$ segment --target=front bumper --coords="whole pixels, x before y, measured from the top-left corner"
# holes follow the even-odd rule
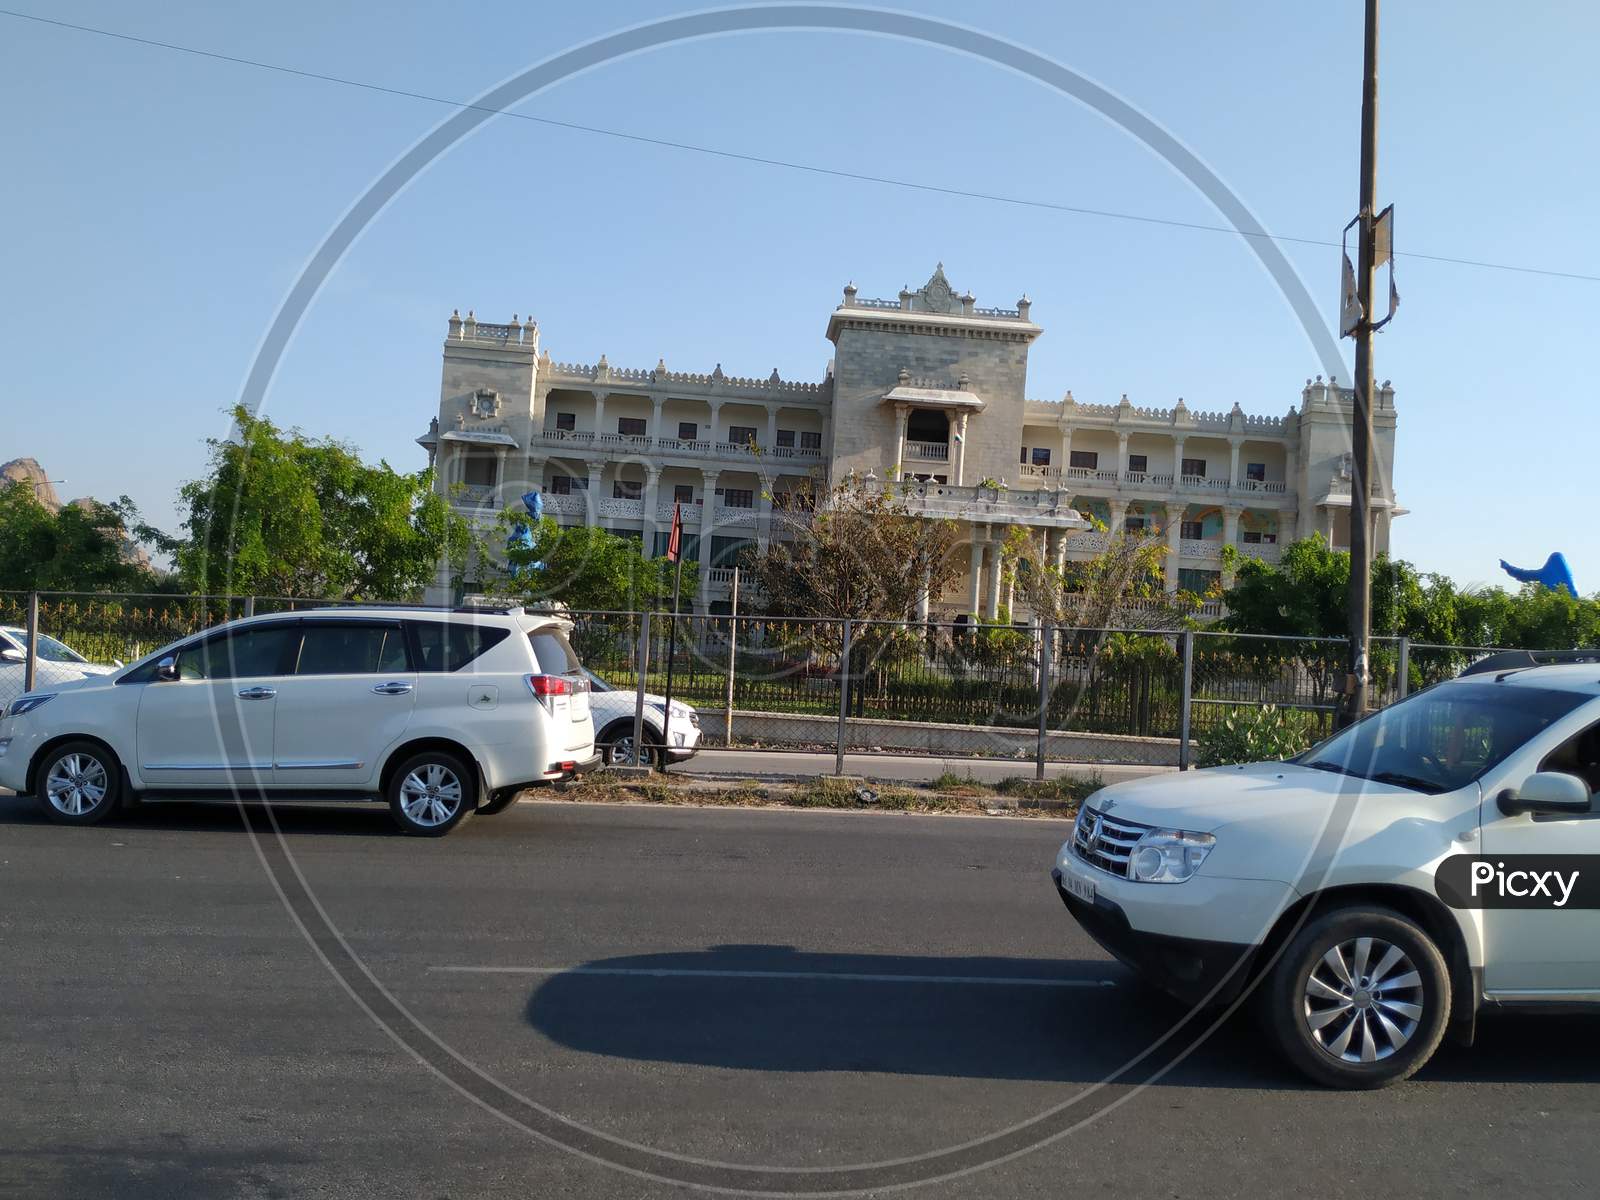
[[[1091,904],[1071,894],[1062,886],[1060,868],[1053,868],[1051,875],[1063,903],[1082,928],[1100,946],[1139,975],[1188,1005],[1226,1005],[1238,997],[1251,977],[1251,970],[1258,947],[1248,944],[1158,934],[1134,929],[1120,904],[1099,893]]]

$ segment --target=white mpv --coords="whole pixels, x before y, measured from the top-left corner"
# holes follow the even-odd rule
[[[1425,1064],[1447,1033],[1470,1043],[1477,1014],[1486,1008],[1600,1009],[1600,652],[1568,665],[1540,665],[1525,651],[1485,659],[1463,675],[1382,710],[1290,761],[1213,769],[1113,785],[1087,799],[1051,871],[1062,901],[1086,931],[1121,961],[1187,1003],[1207,1006],[1233,1004],[1250,988],[1266,1027],[1287,1057],[1314,1080],[1338,1087],[1376,1087],[1405,1078]]]
[[[126,799],[262,793],[277,797],[385,799],[402,831],[441,836],[472,814],[502,812],[524,788],[568,779],[597,763],[587,681],[567,638],[571,623],[552,614],[479,608],[448,611],[374,606],[317,610],[234,621],[173,644],[112,675],[50,685],[11,702],[0,720],[0,785],[37,797],[55,822],[84,825],[105,819]]]

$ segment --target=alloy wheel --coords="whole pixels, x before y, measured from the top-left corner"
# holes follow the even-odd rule
[[[90,755],[79,752],[64,755],[51,766],[45,779],[45,794],[50,805],[61,814],[74,817],[83,816],[92,811],[105,800],[110,784],[109,775],[104,764]]]
[[[440,763],[428,763],[417,767],[406,775],[400,787],[400,801],[407,818],[420,827],[432,828],[448,822],[463,804],[464,790],[460,780],[454,771]]]
[[[1324,1053],[1347,1063],[1370,1063],[1387,1059],[1402,1049],[1417,1031],[1424,1013],[1423,979],[1412,960],[1400,947],[1376,937],[1357,937],[1332,945],[1310,970],[1303,985],[1303,1015],[1315,1043]]]

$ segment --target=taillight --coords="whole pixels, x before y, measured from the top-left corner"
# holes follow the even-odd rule
[[[573,691],[572,681],[564,676],[545,674],[534,674],[526,677],[526,681],[531,693],[542,700],[556,696],[571,695]]]

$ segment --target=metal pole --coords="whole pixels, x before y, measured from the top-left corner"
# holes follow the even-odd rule
[[[254,616],[255,610],[256,597],[252,595],[244,598],[242,614],[244,618],[249,618]]]
[[[676,565],[672,606],[669,627],[668,653],[663,710],[663,751],[660,757],[659,768],[663,774],[667,771],[667,760],[666,747],[671,719],[671,710],[678,613],[682,570],[682,559],[681,554]]]
[[[736,666],[737,642],[737,629],[739,594],[740,570],[737,564],[733,569],[731,585],[728,662],[725,701],[725,731],[724,746],[732,747],[732,728],[734,697],[734,681]]]
[[[1342,716],[1347,724],[1364,717],[1368,707],[1371,564],[1372,397],[1373,371],[1372,363],[1375,199],[1376,187],[1378,0],[1366,0],[1360,152],[1361,163],[1357,290],[1361,311],[1355,332],[1355,374],[1353,394],[1351,504],[1350,508],[1349,659]]]
[[[632,766],[644,766],[643,749],[643,714],[645,705],[646,677],[648,669],[653,613],[643,612],[636,656],[637,663],[636,706],[633,733],[633,751]]]
[[[1051,684],[1053,649],[1051,626],[1041,620],[1040,628],[1038,733],[1036,755],[1036,780],[1045,780],[1045,773],[1048,707],[1051,693]]]
[[[24,691],[32,691],[36,683],[38,627],[38,592],[30,592],[28,600],[25,636],[25,654]]]
[[[850,680],[849,676],[852,645],[852,621],[846,618],[843,626],[840,665],[840,696],[836,737],[836,775],[843,775],[845,767],[846,727]]]
[[[1402,635],[1399,639],[1398,660],[1397,699],[1403,699],[1409,694],[1409,665],[1411,644],[1409,637]]]
[[[1189,770],[1191,763],[1191,753],[1190,749],[1194,635],[1192,631],[1186,630],[1180,633],[1180,650],[1182,662],[1179,764],[1179,771]]]

